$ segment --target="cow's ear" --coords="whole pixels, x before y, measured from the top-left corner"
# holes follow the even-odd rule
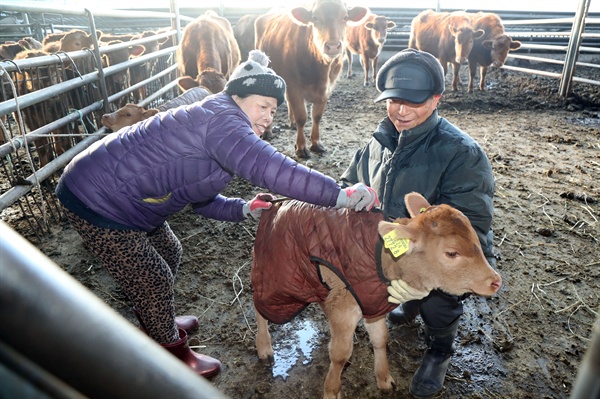
[[[513,50],[519,49],[521,46],[521,42],[519,41],[512,41],[510,45],[510,49]]]
[[[482,43],[482,45],[484,48],[491,49],[493,44],[493,41],[491,40],[484,40]]]
[[[373,30],[374,29],[374,25],[373,23],[369,21],[364,24],[364,27],[369,30]]]
[[[159,111],[158,109],[152,108],[154,109],[149,109],[144,112],[143,115],[146,118],[148,118],[158,113]]]
[[[368,9],[364,7],[353,7],[348,10],[348,19],[349,21],[358,22],[365,18],[369,12],[369,9]]]
[[[291,12],[292,19],[301,24],[306,25],[313,22],[313,17],[312,12],[303,7],[299,7],[292,9]]]
[[[144,52],[146,49],[144,46],[140,45],[133,45],[135,46],[130,46],[129,49],[130,55],[137,57],[144,53]]]
[[[413,218],[421,213],[423,209],[426,209],[431,206],[425,198],[421,194],[414,192],[412,192],[405,195],[405,203],[411,217]]]
[[[415,247],[415,233],[414,229],[407,225],[402,225],[385,221],[381,221],[378,225],[378,231],[384,242],[384,246],[390,250],[393,255],[397,257],[405,253],[410,253]]]
[[[396,28],[396,26],[395,22],[391,21],[387,21],[387,29],[390,30],[388,29],[393,29],[395,26]]]
[[[185,76],[178,79],[177,82],[178,87],[184,92],[194,87],[198,87],[198,82],[190,77],[191,76]]]

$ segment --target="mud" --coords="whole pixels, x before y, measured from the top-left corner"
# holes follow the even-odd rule
[[[459,91],[445,93],[439,105],[439,113],[474,137],[486,151],[492,163],[496,181],[494,232],[499,270],[505,284],[494,298],[467,298],[456,342],[457,347],[440,398],[569,398],[578,368],[586,349],[599,306],[600,280],[600,87],[576,82],[573,93],[567,100],[558,97],[559,80],[492,68],[488,75],[488,91],[466,94],[466,74]],[[220,358],[224,369],[211,383],[231,398],[250,399],[314,399],[322,396],[323,383],[328,367],[328,327],[318,306],[311,306],[289,324],[271,326],[277,364],[271,369],[259,363],[253,343],[256,329],[252,305],[252,288],[249,279],[252,243],[257,223],[253,221],[237,224],[206,220],[187,209],[168,221],[184,245],[184,260],[177,277],[175,298],[179,313],[199,316],[202,327],[191,339],[198,351]],[[377,90],[362,86],[362,72],[355,61],[356,78],[340,77],[323,117],[321,133],[327,155],[313,157],[304,163],[336,178],[341,175],[355,151],[368,140],[375,126],[385,113],[385,105],[372,103]],[[421,318],[409,326],[390,325],[388,355],[397,390],[391,395],[382,395],[377,388],[373,372],[373,354],[363,324],[356,329],[353,355],[343,374],[342,386],[344,398],[407,398],[410,381],[425,348]],[[137,325],[129,302],[101,265],[83,248],[80,239],[66,223],[52,227],[52,234],[34,244],[125,318]],[[273,146],[294,157],[295,131],[288,129],[287,110],[283,105],[277,114]],[[250,199],[261,190],[236,179],[224,194]],[[31,237],[23,226],[12,223],[24,236]]]

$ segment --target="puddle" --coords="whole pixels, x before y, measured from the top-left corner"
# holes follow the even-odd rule
[[[273,337],[274,365],[272,369],[273,377],[281,377],[286,380],[292,367],[296,365],[301,358],[303,366],[311,363],[312,359],[312,351],[319,345],[318,338],[319,331],[313,322],[309,320],[299,320],[293,322],[271,328],[277,328],[279,339]]]

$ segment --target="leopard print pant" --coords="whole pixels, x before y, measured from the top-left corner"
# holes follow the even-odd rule
[[[97,257],[120,286],[136,308],[149,336],[159,343],[164,344],[174,343],[180,339],[175,319],[174,298],[173,286],[177,271],[182,259],[182,245],[166,222],[150,233],[139,230],[115,230],[94,226],[63,207],[68,220],[81,237],[85,247]]]

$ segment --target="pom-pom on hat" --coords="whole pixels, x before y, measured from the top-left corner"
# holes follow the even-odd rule
[[[434,56],[426,52],[409,48],[399,52],[386,61],[377,74],[376,83],[376,87],[381,93],[375,101],[376,102],[391,98],[397,98],[417,104],[423,103],[434,94],[442,94],[444,91],[444,75],[442,66]]]
[[[241,64],[233,71],[228,82],[225,87],[224,91],[230,95],[236,95],[243,97],[254,94],[275,98],[278,106],[284,102],[286,86],[285,81],[270,68],[268,68],[269,59],[267,55],[259,50],[251,50],[247,61]]]

